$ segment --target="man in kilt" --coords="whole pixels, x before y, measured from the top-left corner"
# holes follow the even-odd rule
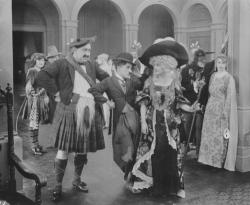
[[[56,61],[44,69],[39,75],[37,79],[38,84],[49,92],[50,92],[50,87],[47,83],[47,79],[51,78],[55,79],[58,89],[60,100],[57,104],[53,120],[53,132],[52,134],[55,138],[55,146],[58,150],[55,160],[55,165],[56,185],[52,193],[52,200],[57,200],[61,198],[62,192],[62,183],[68,159],[68,153],[75,153],[74,162],[75,168],[74,172],[73,187],[77,190],[85,192],[88,192],[87,184],[81,180],[81,176],[84,165],[87,163],[87,153],[96,151],[104,148],[103,125],[102,111],[101,102],[100,104],[95,101],[99,100],[102,101],[102,95],[99,99],[95,99],[88,91],[89,88],[93,86],[97,77],[100,81],[109,76],[106,72],[99,68],[97,64],[90,61],[91,44],[94,42],[95,38],[80,38],[70,44],[70,54],[65,58]]]

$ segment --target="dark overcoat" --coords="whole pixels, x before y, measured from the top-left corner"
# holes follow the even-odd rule
[[[121,86],[117,77],[114,74],[113,76],[105,79],[88,90],[96,97],[106,92],[109,98],[113,100],[115,104],[115,107],[113,111],[113,135],[112,137],[114,160],[123,171],[126,172],[126,162],[122,159],[127,153],[128,147],[133,147],[131,153],[134,154],[136,148],[136,144],[139,133],[139,117],[137,113],[136,108],[135,99],[137,94],[137,90],[141,89],[141,80],[132,75],[131,79],[126,81],[126,92],[124,92]]]
[[[107,78],[93,87],[89,89],[89,92],[93,94],[95,97],[106,92],[108,96],[108,98],[113,100],[115,104],[115,106],[113,116],[113,130],[115,130],[118,121],[123,109],[127,102],[129,104],[134,108],[136,108],[135,100],[137,93],[137,89],[138,91],[141,87],[141,81],[135,77],[131,77],[131,80],[127,80],[126,83],[126,93],[123,91],[118,79],[114,74],[112,77]]]

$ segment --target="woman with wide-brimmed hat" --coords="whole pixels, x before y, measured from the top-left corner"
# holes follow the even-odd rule
[[[185,196],[183,178],[181,170],[183,153],[181,151],[180,135],[178,129],[181,122],[181,117],[179,112],[176,107],[176,104],[179,96],[181,96],[181,89],[179,77],[176,68],[188,62],[188,55],[184,47],[173,39],[168,37],[168,38],[157,40],[154,44],[149,47],[139,59],[145,65],[153,68],[152,75],[144,82],[144,92],[138,96],[138,102],[141,106],[141,137],[137,153],[136,162],[133,168],[132,173],[139,179],[134,184],[133,188],[139,190],[151,188],[153,196],[158,196],[170,194],[174,194],[184,198]]]

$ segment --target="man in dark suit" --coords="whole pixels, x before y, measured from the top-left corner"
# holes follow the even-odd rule
[[[40,72],[37,78],[37,84],[46,89],[45,90],[53,96],[55,95],[55,90],[49,88],[53,87],[47,82],[51,82],[50,78],[55,79],[60,98],[60,102],[57,103],[52,126],[53,126],[53,135],[55,138],[55,146],[58,150],[55,161],[56,186],[52,194],[52,200],[57,200],[61,198],[62,190],[62,182],[68,159],[68,153],[76,153],[74,160],[75,169],[74,174],[73,187],[79,191],[88,192],[87,184],[81,180],[81,174],[84,166],[87,162],[87,152],[94,152],[105,147],[102,129],[103,125],[102,120],[100,104],[95,102],[93,97],[88,91],[89,88],[95,85],[96,79],[102,80],[110,75],[99,68],[97,64],[90,61],[91,44],[94,42],[94,38],[81,38],[83,39],[78,39],[70,44],[70,54],[65,58],[56,61]]]
[[[131,170],[133,165],[136,152],[137,143],[140,131],[140,126],[139,117],[135,107],[136,91],[142,88],[142,79],[137,78],[136,76],[132,74],[133,58],[130,53],[120,53],[113,61],[115,65],[116,72],[113,76],[105,79],[101,82],[90,88],[88,92],[92,93],[96,98],[106,92],[108,97],[114,101],[114,105],[113,120],[113,135],[112,139],[113,149],[113,156],[114,160],[121,169],[125,174],[125,180]]]
[[[184,97],[188,99],[193,107],[199,107],[197,106],[201,99],[197,99],[199,95],[199,92],[203,91],[201,89],[205,84],[204,72],[204,68],[206,61],[206,53],[201,49],[197,49],[194,54],[194,58],[192,62],[182,69],[181,74],[181,80],[182,78],[181,84],[183,88],[183,93]],[[203,115],[201,111],[197,111],[196,114],[194,124],[192,131],[193,134],[191,140],[193,142],[195,142],[196,148],[196,154],[198,155],[199,151],[201,134],[203,118]],[[184,125],[186,136],[189,136],[189,133],[191,128],[191,124],[193,116],[193,112],[183,112],[185,120]],[[202,97],[203,97],[205,93],[204,92]]]
[[[209,83],[211,76],[215,71],[215,60],[213,60],[205,64],[204,69],[204,71],[201,76],[204,80],[205,81],[205,85],[203,87],[201,91],[199,102],[203,111],[205,111],[205,108],[208,100],[209,94]]]

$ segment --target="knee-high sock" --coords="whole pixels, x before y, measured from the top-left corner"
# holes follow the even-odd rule
[[[36,130],[29,130],[30,138],[30,144],[31,148],[37,147],[39,145],[38,138],[38,129],[34,129]]]
[[[75,171],[74,172],[74,178],[73,183],[77,183],[81,182],[81,176],[84,165],[85,164],[87,163],[87,155],[85,154],[76,154],[74,158]]]
[[[63,180],[64,175],[67,164],[68,159],[60,159],[56,158],[55,161],[55,167],[56,181],[58,185],[61,185]]]

